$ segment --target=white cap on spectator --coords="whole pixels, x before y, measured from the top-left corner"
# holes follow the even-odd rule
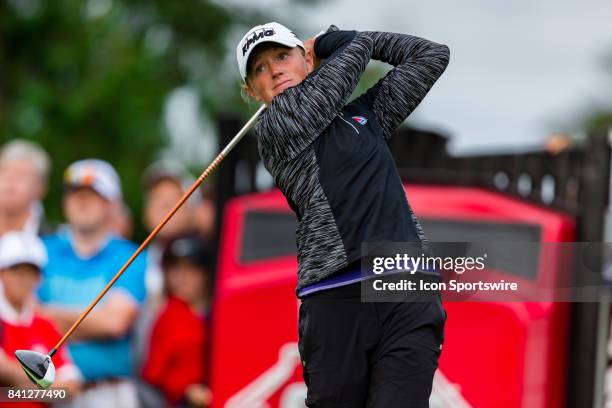
[[[47,252],[41,240],[35,235],[31,233],[20,231],[12,231],[3,235],[0,239],[0,268],[7,268],[22,264],[30,264],[35,266],[40,270],[47,264]]]
[[[64,176],[64,181],[67,187],[72,188],[86,187],[90,188],[109,201],[121,200],[122,196],[119,176],[111,165],[107,162],[97,159],[84,159],[71,164],[65,171]]]

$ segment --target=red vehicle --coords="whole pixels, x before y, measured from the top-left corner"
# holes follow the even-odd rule
[[[605,231],[606,215],[610,213],[611,149],[608,128],[593,131],[584,145],[555,154],[539,152],[452,157],[446,152],[447,137],[425,130],[400,127],[389,143],[412,206],[432,242],[532,242],[544,247],[548,242],[606,242],[612,234],[612,229]],[[302,407],[305,393],[297,350],[297,321],[295,231],[296,221],[279,191],[256,193],[265,177],[254,138],[247,138],[222,164],[217,178],[219,210],[223,211],[213,328],[211,379],[216,407]],[[444,302],[448,315],[445,344],[430,401],[432,407],[556,407],[577,408],[601,406],[609,336],[610,308],[605,298],[569,303],[543,301],[531,302],[477,302],[475,297],[469,302]],[[490,273],[532,286],[582,288],[601,278],[602,258],[593,262],[586,274],[579,257],[572,258],[557,245],[534,256],[509,256],[512,262],[496,266]],[[241,121],[227,115],[219,121],[221,142],[228,142],[241,126]]]
[[[295,295],[296,279],[295,229],[296,221],[280,191],[244,195],[231,200],[225,210],[216,289],[211,376],[216,407],[275,407],[284,408],[303,407],[306,389],[303,382],[297,346],[298,300]],[[567,335],[570,310],[567,303],[539,302],[471,302],[445,302],[448,315],[445,344],[430,401],[432,407],[563,407],[566,399]],[[431,242],[557,242],[574,240],[574,222],[569,216],[510,197],[476,188],[439,186],[407,185],[405,191]],[[535,266],[529,274],[522,270],[496,270],[501,276],[535,282],[555,283],[566,277],[567,267],[559,254],[529,260]]]

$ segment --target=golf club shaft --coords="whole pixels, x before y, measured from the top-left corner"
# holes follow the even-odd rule
[[[49,353],[51,358],[63,344],[72,334],[85,318],[97,304],[124,272],[171,218],[218,165],[244,136],[253,125],[262,111],[263,111],[266,105],[262,105],[257,111],[204,171],[184,194],[175,206],[155,228],[142,243],[134,253],[109,282],[101,292],[69,329]]]

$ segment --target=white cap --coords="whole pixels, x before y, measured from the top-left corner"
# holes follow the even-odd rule
[[[303,42],[290,30],[286,27],[276,22],[271,22],[265,24],[256,26],[250,29],[243,37],[238,44],[236,50],[237,60],[241,78],[245,81],[247,74],[247,63],[250,55],[254,48],[261,43],[270,42],[277,43],[292,48],[298,46],[305,49]]]
[[[64,172],[64,181],[67,187],[87,187],[92,189],[108,201],[113,201],[120,200],[122,196],[119,176],[111,165],[104,161],[96,159],[84,159],[71,164]]]
[[[17,231],[12,231],[3,235],[0,239],[0,268],[7,268],[22,264],[31,264],[41,269],[47,264],[47,252],[41,240],[35,235],[29,232]]]

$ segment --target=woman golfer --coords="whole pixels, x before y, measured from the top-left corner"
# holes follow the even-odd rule
[[[446,46],[413,36],[381,32],[332,31],[302,43],[291,30],[277,23],[268,23],[251,29],[237,45],[237,59],[245,90],[255,99],[267,105],[255,127],[261,158],[299,220],[296,235],[298,255],[298,295],[302,300],[299,317],[299,346],[307,392],[306,405],[310,407],[427,407],[434,374],[442,347],[445,313],[439,302],[362,302],[360,295],[361,244],[369,242],[407,242],[426,243],[423,233],[409,206],[387,142],[395,130],[423,99],[448,64],[449,51]],[[350,103],[349,98],[371,58],[391,64],[395,67],[374,86]]]

